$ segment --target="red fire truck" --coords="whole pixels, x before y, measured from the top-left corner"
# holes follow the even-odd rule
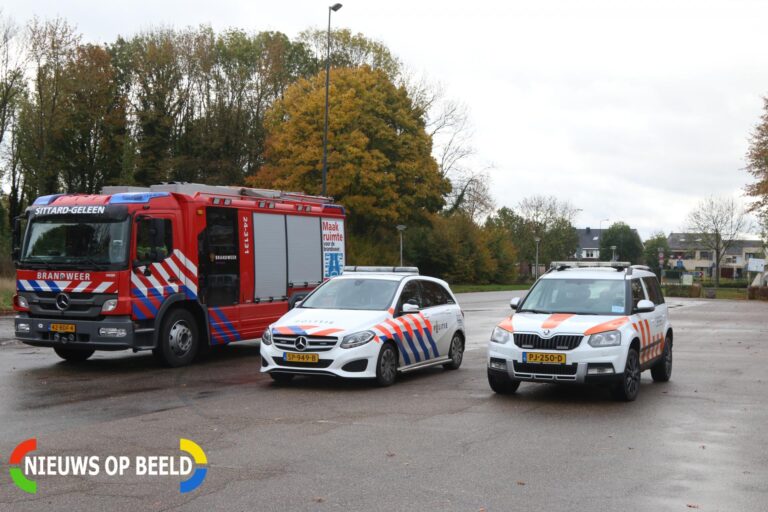
[[[269,190],[172,183],[147,187],[106,187],[100,195],[51,195],[38,198],[17,221],[14,231],[14,258],[17,268],[17,293],[14,298],[16,338],[29,345],[51,347],[65,360],[83,361],[97,350],[151,350],[166,366],[188,365],[203,347],[259,338],[263,330],[325,279],[343,272],[345,251],[344,208],[328,198]]]

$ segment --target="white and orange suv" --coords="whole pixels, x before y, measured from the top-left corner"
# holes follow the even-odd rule
[[[522,300],[513,298],[510,305],[515,312],[496,326],[490,338],[487,371],[490,386],[495,392],[505,394],[514,393],[522,381],[560,383],[598,383],[610,385],[617,399],[633,401],[639,393],[641,371],[650,370],[654,381],[663,382],[670,380],[672,367],[673,330],[669,321],[668,312],[657,278],[647,267],[618,262],[585,264],[580,262],[554,262],[551,270],[541,277]]]

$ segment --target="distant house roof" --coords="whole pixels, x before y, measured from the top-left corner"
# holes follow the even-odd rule
[[[604,230],[587,227],[583,229],[576,229],[579,240],[579,247],[582,249],[599,249],[600,244],[599,240],[601,235]]]
[[[576,229],[579,240],[579,247],[582,249],[599,249],[600,245],[600,239],[607,229],[596,229],[588,227],[581,229]],[[639,236],[636,229],[632,228],[632,232]]]
[[[699,233],[673,233],[668,236],[668,244],[671,251],[682,251],[705,250],[711,250],[705,245],[703,235]],[[761,249],[761,241],[752,239],[754,236],[749,236],[750,239],[739,239],[733,241],[726,252],[726,255],[740,255],[745,248],[750,248]]]

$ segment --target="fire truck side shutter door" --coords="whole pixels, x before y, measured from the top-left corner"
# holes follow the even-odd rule
[[[253,213],[253,237],[255,276],[254,299],[282,298],[287,296],[286,224],[284,215]]]
[[[321,226],[319,217],[293,216],[286,216],[288,240],[288,282],[300,287],[307,283],[322,283],[322,259]]]

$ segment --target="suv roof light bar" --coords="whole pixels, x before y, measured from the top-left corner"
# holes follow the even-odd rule
[[[418,267],[403,267],[371,266],[344,266],[344,273],[353,272],[383,273],[398,273],[419,274],[419,270]]]
[[[553,261],[549,267],[564,270],[562,269],[571,268],[621,268],[622,270],[631,266],[631,262],[625,262],[613,261],[609,262],[601,261]]]

